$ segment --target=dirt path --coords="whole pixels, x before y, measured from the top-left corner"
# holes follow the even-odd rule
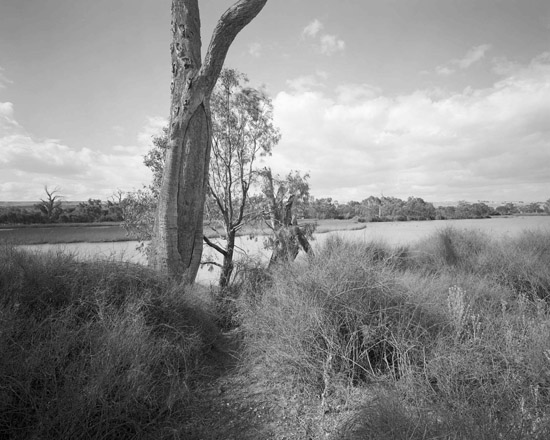
[[[289,439],[304,440],[329,438],[328,433],[323,432],[328,421],[322,412],[319,398],[305,398],[297,394],[283,393],[276,385],[244,373],[238,368],[240,352],[238,334],[234,332],[222,335],[209,355],[208,364],[203,377],[196,384],[194,391],[195,399],[192,403],[186,422],[180,434],[180,438],[198,440],[238,440]]]

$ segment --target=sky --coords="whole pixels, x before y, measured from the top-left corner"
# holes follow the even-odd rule
[[[246,73],[253,87],[264,87],[274,104],[274,121],[283,136],[265,163],[282,176],[295,169],[310,175],[311,194],[344,202],[375,196],[421,197],[428,201],[544,201],[550,198],[550,0],[269,0],[262,13],[237,36],[224,65]],[[58,190],[68,200],[106,199],[118,190],[130,191],[150,182],[151,174],[143,164],[143,156],[151,147],[151,139],[166,123],[170,102],[170,0],[1,0],[0,5],[0,201],[35,201],[44,196],[44,187]],[[218,18],[235,0],[200,0],[203,56]]]

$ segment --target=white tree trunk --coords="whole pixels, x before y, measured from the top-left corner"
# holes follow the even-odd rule
[[[204,204],[207,185],[211,143],[211,119],[209,107],[210,95],[219,75],[229,48],[236,35],[262,10],[268,0],[240,0],[227,10],[220,19],[214,31],[204,64],[201,64],[200,16],[197,0],[172,0],[172,25],[173,41],[171,45],[172,67],[171,104],[168,149],[157,211],[150,260],[152,267],[184,283],[194,282],[200,264],[203,242],[203,220]]]

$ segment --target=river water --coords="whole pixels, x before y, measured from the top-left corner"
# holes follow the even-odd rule
[[[447,227],[453,227],[458,229],[475,230],[486,233],[494,237],[515,236],[526,230],[544,230],[550,232],[550,216],[521,216],[519,217],[497,217],[488,219],[443,220],[427,221],[367,223],[365,229],[352,231],[337,231],[320,234],[314,234],[315,240],[311,243],[314,249],[325,241],[328,237],[336,235],[348,240],[359,241],[379,240],[392,245],[406,245],[425,238],[437,231]],[[142,264],[146,263],[146,257],[136,249],[139,242],[131,241],[123,242],[85,243],[50,244],[32,245],[21,245],[21,247],[31,250],[42,251],[63,251],[75,254],[78,258],[87,259],[115,259]],[[269,256],[269,251],[265,250],[262,236],[251,240],[247,237],[238,237],[236,245],[241,249],[240,253],[256,260],[266,260]],[[207,267],[199,271],[197,281],[205,283],[217,280],[217,270],[209,271]],[[206,258],[215,258],[215,252],[207,250],[205,245],[205,251],[210,253]]]

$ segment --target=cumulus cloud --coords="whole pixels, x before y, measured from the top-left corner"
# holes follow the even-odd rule
[[[64,196],[70,200],[85,200],[91,197],[106,199],[117,189],[128,190],[139,187],[151,179],[150,173],[143,164],[142,157],[151,146],[151,135],[157,133],[162,124],[162,118],[149,118],[136,139],[136,145],[124,146],[113,146],[108,153],[70,146],[57,139],[38,139],[24,129],[15,119],[14,108],[11,103],[3,102],[0,106],[0,171],[2,182],[0,186],[0,200],[36,200],[41,197],[44,185],[60,187]]]
[[[272,166],[280,173],[293,168],[311,172],[312,192],[317,196],[331,196],[342,201],[383,194],[401,197],[415,195],[434,201],[449,200],[508,199],[547,200],[550,183],[550,84],[550,54],[543,54],[486,89],[466,89],[458,94],[439,90],[420,90],[401,96],[384,96],[380,90],[368,85],[345,85],[331,91],[324,89],[280,92],[274,100],[276,124],[281,128],[283,135],[280,145],[274,150]]]
[[[317,48],[319,52],[325,55],[330,55],[345,50],[346,45],[344,41],[340,39],[335,35],[320,32],[324,29],[324,24],[317,19],[316,18],[303,29],[302,34],[303,37],[314,40]]]
[[[476,46],[467,51],[467,53],[461,58],[453,59],[445,65],[439,66],[436,69],[436,73],[443,75],[449,75],[453,73],[458,69],[463,70],[469,68],[470,66],[484,58],[486,53],[491,49],[491,44],[481,44],[483,45]]]

